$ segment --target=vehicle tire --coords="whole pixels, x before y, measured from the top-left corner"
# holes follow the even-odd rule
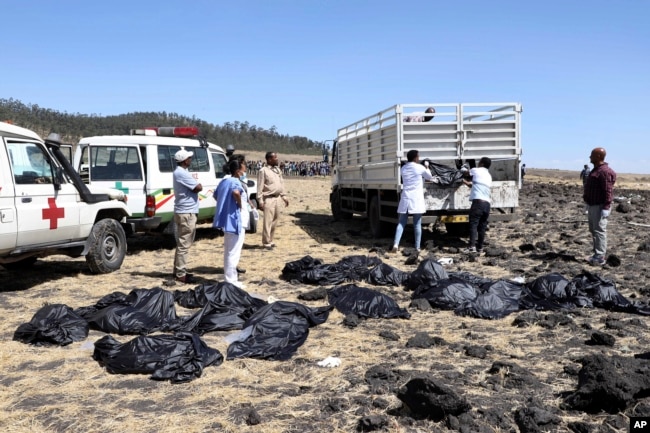
[[[165,235],[171,235],[174,240],[176,238],[177,228],[174,220],[173,217],[172,218],[169,222],[165,224],[161,224],[162,228],[162,233]]]
[[[250,214],[249,219],[250,217],[250,222],[249,229],[245,231],[247,232],[245,233],[250,233],[252,234],[257,233],[257,225],[258,221],[254,219],[253,213],[251,210]]]
[[[380,220],[380,210],[379,199],[377,196],[373,196],[371,199],[368,211],[368,216],[370,228],[371,235],[375,238],[379,238],[383,237],[390,236],[391,226],[390,224]]]
[[[127,249],[127,245],[125,233],[119,222],[110,218],[98,221],[93,227],[89,239],[90,248],[86,256],[87,263],[92,273],[110,273],[120,268],[126,254]]]
[[[252,203],[254,208],[257,209],[258,207],[258,203],[256,198],[251,198],[251,203]]]
[[[24,259],[9,263],[2,264],[3,267],[9,271],[22,271],[27,269],[31,267],[37,260],[37,256],[33,256]]]
[[[470,227],[469,222],[459,222],[455,223],[445,223],[445,227],[448,235],[452,236],[461,237],[469,237],[470,231]]]
[[[331,204],[331,209],[333,217],[337,221],[351,219],[353,215],[351,212],[343,211],[341,208],[341,195],[339,190],[335,190],[337,191],[332,192],[330,200]]]

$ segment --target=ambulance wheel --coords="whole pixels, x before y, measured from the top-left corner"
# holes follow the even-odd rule
[[[94,225],[88,240],[90,246],[86,258],[87,263],[92,273],[109,273],[119,269],[125,257],[127,249],[126,235],[122,227],[119,222],[111,218],[107,218],[99,221]]]
[[[253,215],[253,213],[251,210],[250,215],[250,222],[249,229],[245,231],[252,234],[257,233],[257,226],[258,220],[255,219]]]

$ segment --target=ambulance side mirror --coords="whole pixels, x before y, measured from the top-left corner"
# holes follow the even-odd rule
[[[62,168],[55,165],[54,170],[54,177],[53,182],[55,190],[61,190],[61,186],[63,182],[63,175]]]

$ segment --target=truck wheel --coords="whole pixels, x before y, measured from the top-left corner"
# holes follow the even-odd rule
[[[470,226],[468,222],[458,222],[454,223],[445,223],[445,227],[448,235],[452,236],[461,237],[468,237],[470,233]]]
[[[370,228],[371,233],[374,238],[379,238],[389,236],[391,235],[391,225],[385,222],[380,220],[380,210],[379,199],[377,196],[373,196],[371,199],[368,211],[368,216]]]
[[[331,209],[333,217],[336,221],[348,219],[351,219],[353,215],[351,212],[343,211],[341,208],[341,199],[340,190],[335,190],[337,191],[332,192],[330,200],[331,202]]]
[[[110,218],[98,221],[93,227],[89,239],[90,247],[86,259],[88,265],[92,273],[110,273],[120,268],[126,254],[127,246],[125,233],[119,222]]]

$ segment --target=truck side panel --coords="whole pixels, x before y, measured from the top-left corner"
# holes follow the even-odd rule
[[[436,110],[435,118],[428,122],[403,122],[405,110],[413,109],[414,105],[397,105],[346,127],[339,129],[337,138],[338,146],[337,165],[342,168],[346,167],[373,164],[405,158],[407,152],[412,149],[419,149],[421,161],[426,159],[442,163],[459,159],[479,158],[485,156],[495,159],[518,159],[521,153],[519,120],[521,111],[520,105],[512,103],[507,105],[491,104],[435,104]]]
[[[440,210],[452,211],[457,210],[469,210],[471,204],[469,200],[469,187],[463,185],[457,188],[441,188],[425,182],[425,190],[424,195],[427,211]],[[509,207],[512,202],[518,202],[518,189],[513,187],[507,182],[500,182],[494,181],[491,190],[491,208],[498,208]]]

